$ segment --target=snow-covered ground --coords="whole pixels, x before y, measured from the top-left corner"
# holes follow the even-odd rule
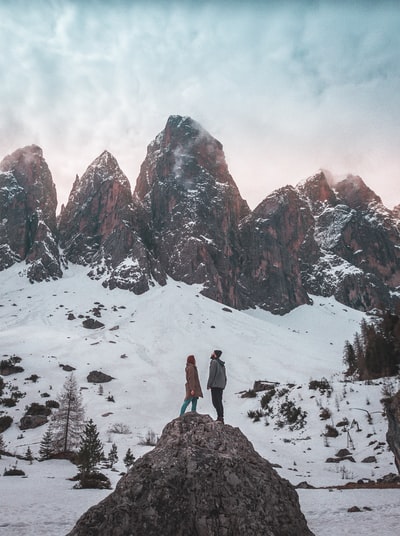
[[[26,394],[15,407],[6,411],[14,418],[13,426],[2,435],[8,450],[23,455],[29,445],[35,456],[46,426],[22,432],[17,426],[27,404],[49,400],[40,396],[46,392],[55,400],[68,374],[60,365],[71,365],[82,391],[87,417],[94,419],[108,454],[113,441],[118,445],[119,461],[116,465],[117,472],[106,471],[114,486],[124,468],[122,461],[128,446],[137,458],[151,448],[140,444],[150,430],[159,436],[166,423],[177,417],[184,395],[184,368],[187,355],[193,353],[196,357],[204,394],[198,405],[198,412],[215,415],[206,386],[210,353],[216,348],[222,349],[228,372],[228,384],[224,394],[226,423],[240,428],[261,455],[278,466],[276,471],[295,485],[305,481],[314,486],[334,486],[364,478],[375,480],[395,470],[393,459],[385,444],[387,426],[381,404],[383,381],[372,385],[343,383],[343,341],[352,339],[364,315],[330,299],[315,297],[313,306],[303,306],[280,318],[261,310],[235,311],[201,296],[198,288],[170,281],[166,287],[157,287],[141,296],[119,290],[110,291],[86,277],[82,268],[72,266],[59,281],[31,285],[19,273],[21,266],[0,273],[0,348],[3,360],[15,354],[20,357],[24,372],[3,378],[7,384],[16,386]],[[60,535],[68,532],[82,513],[107,495],[110,491],[74,490],[70,478],[77,473],[76,467],[66,461],[28,462],[19,460],[17,466],[25,471],[27,477],[3,477],[3,470],[15,465],[15,458],[3,457],[0,461],[0,535]],[[310,527],[317,536],[339,534],[370,534],[379,529],[381,536],[394,535],[400,521],[398,510],[400,490],[318,490],[299,490],[301,505]],[[252,388],[255,380],[279,382],[276,395],[271,403],[273,414],[254,423],[246,413],[260,408],[261,393],[255,398],[242,398],[240,394]],[[286,398],[307,413],[305,427],[291,431],[287,425],[278,428],[278,408]],[[86,382],[91,370],[100,370],[116,378],[103,386],[103,394],[99,394],[99,386]],[[103,329],[85,330],[81,321],[87,316],[94,318],[93,308],[100,309]],[[323,435],[326,424],[334,425],[347,418],[352,427],[338,427],[339,437],[326,439]],[[327,378],[332,388],[331,393],[309,390],[309,380]],[[325,463],[343,447],[350,450],[355,462]],[[129,434],[113,434],[109,428],[120,424],[129,428]],[[371,507],[358,513],[346,512],[350,506]],[[322,408],[329,410],[331,417],[324,422],[319,417]],[[367,456],[375,456],[376,462],[362,463]],[[40,376],[36,383],[28,379],[33,373]],[[400,388],[399,382],[392,382],[394,390]],[[107,401],[107,395],[113,395],[115,402]],[[71,312],[76,319],[67,320]]]

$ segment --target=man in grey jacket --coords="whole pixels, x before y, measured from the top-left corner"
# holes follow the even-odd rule
[[[224,411],[222,399],[223,391],[227,383],[227,379],[225,367],[225,363],[219,358],[222,354],[222,350],[214,350],[214,351],[210,358],[209,376],[207,384],[207,389],[211,389],[212,403],[217,412],[217,421],[223,423],[224,423]]]

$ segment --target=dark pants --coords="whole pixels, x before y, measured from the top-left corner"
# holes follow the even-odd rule
[[[212,403],[217,412],[217,417],[218,419],[223,420],[224,414],[224,410],[222,401],[223,389],[221,388],[211,388]]]

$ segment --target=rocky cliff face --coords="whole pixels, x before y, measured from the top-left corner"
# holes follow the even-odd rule
[[[269,196],[247,217],[241,222],[241,237],[245,250],[240,279],[241,291],[247,298],[247,303],[251,306],[255,304],[274,313],[283,314],[297,306],[310,302],[301,278],[302,260],[302,251],[306,249],[306,255],[309,263],[317,254],[317,246],[310,231],[313,227],[314,219],[307,203],[302,200],[294,188],[286,187],[275,192]]]
[[[28,278],[33,281],[41,281],[61,276],[57,238],[56,212],[57,200],[56,191],[49,168],[43,157],[42,150],[38,147],[33,145],[18,150],[3,159],[0,165],[0,270],[8,267],[18,261],[26,261]]]
[[[388,421],[388,431],[386,437],[390,448],[394,455],[396,467],[400,474],[400,391],[391,399],[386,402],[386,410]]]
[[[204,294],[214,299],[236,307],[242,307],[242,299],[237,288],[237,281],[240,268],[241,247],[238,232],[239,221],[250,212],[247,203],[242,199],[235,183],[228,170],[221,144],[192,119],[179,116],[170,116],[165,128],[149,146],[136,184],[135,195],[143,203],[151,222],[148,238],[148,244],[168,275],[175,279],[190,283],[200,283],[204,285]]]
[[[82,177],[75,180],[67,205],[63,209],[59,219],[60,245],[64,251],[65,258],[70,262],[90,266],[89,276],[103,280],[103,284],[111,288],[120,287],[139,293],[146,291],[153,278],[164,284],[165,277],[157,262],[151,255],[143,243],[135,226],[136,214],[139,208],[134,205],[129,181],[120,169],[116,160],[110,153],[104,151],[88,168]]]
[[[327,171],[321,171],[296,186],[281,188],[267,197],[251,212],[240,194],[227,166],[221,144],[191,118],[171,115],[162,131],[150,144],[132,195],[130,183],[111,154],[105,151],[91,164],[81,178],[76,178],[67,205],[62,209],[57,228],[55,187],[40,148],[34,146],[21,149],[4,159],[0,166],[0,270],[24,259],[27,263],[28,278],[35,281],[61,276],[58,247],[62,247],[64,262],[87,265],[88,274],[110,288],[120,287],[140,294],[156,283],[164,285],[168,277],[190,284],[200,284],[206,296],[235,308],[260,307],[281,315],[300,305],[310,303],[310,295],[334,296],[341,303],[365,311],[377,308],[400,312],[400,223],[398,207],[391,211],[385,208],[380,199],[359,177],[350,175],[337,183]]]
[[[398,224],[392,213],[383,206],[378,196],[371,191],[359,177],[350,176],[331,188],[324,173],[319,173],[299,185],[297,189],[311,207],[314,220],[312,232],[319,251],[309,263],[309,248],[303,248],[302,259],[304,268],[302,281],[308,293],[328,296],[333,295],[342,303],[361,310],[396,308],[398,303],[395,291],[399,285],[400,269],[400,236]]]
[[[300,510],[297,494],[291,484],[279,476],[268,462],[255,452],[251,444],[237,428],[215,422],[207,415],[189,413],[167,424],[154,450],[140,458],[120,481],[113,493],[82,516],[69,535],[127,536],[133,534],[140,536],[180,536],[189,535],[206,536],[255,535],[276,536],[307,536],[312,535]]]

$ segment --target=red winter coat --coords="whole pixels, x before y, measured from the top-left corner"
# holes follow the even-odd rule
[[[200,384],[197,368],[196,366],[188,362],[185,369],[186,375],[186,385],[185,383],[186,393],[185,400],[189,399],[193,397],[203,397],[203,395]],[[192,396],[191,391],[195,391]]]

